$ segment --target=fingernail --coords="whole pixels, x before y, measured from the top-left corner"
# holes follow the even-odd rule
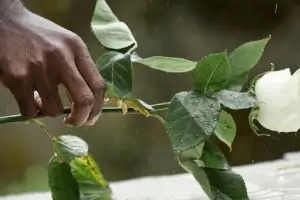
[[[92,119],[88,120],[87,120],[85,124],[88,126],[92,126],[96,123],[100,116],[100,114],[98,115]]]
[[[65,117],[63,121],[64,125],[67,127],[75,127],[73,125],[68,123],[67,121],[67,117]]]
[[[96,123],[97,119],[93,118],[95,119],[93,119],[86,121],[85,125],[90,126],[92,126]]]
[[[70,124],[65,123],[63,124],[67,127],[73,128],[74,126]]]

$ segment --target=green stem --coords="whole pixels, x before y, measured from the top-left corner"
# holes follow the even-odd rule
[[[13,123],[23,122],[35,119],[46,117],[46,116],[39,112],[34,118],[28,118],[21,115],[13,115],[0,117],[0,124]],[[121,108],[117,107],[103,107],[102,112],[102,114],[109,114],[107,113],[116,114],[122,114],[122,112]],[[157,112],[162,111],[167,109],[170,103],[171,102],[164,102],[166,103],[162,103],[150,105],[155,109],[151,112]],[[132,108],[128,108],[128,114],[137,114],[139,113]],[[65,108],[62,114],[68,114],[71,112],[71,108],[69,107]]]
[[[53,137],[48,129],[45,125],[45,124],[40,121],[36,119],[32,119],[29,121],[33,121],[31,122],[38,124],[41,128],[42,129],[44,130],[47,135],[48,135],[51,140],[53,140]]]

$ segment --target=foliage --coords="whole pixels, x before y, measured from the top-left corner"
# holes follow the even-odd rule
[[[96,62],[98,69],[106,81],[106,102],[115,107],[105,107],[103,112],[111,112],[120,111],[124,114],[135,111],[147,117],[154,117],[160,120],[165,127],[168,136],[176,159],[183,168],[194,176],[204,191],[211,200],[245,200],[249,199],[243,178],[239,175],[232,171],[223,153],[211,139],[214,135],[231,149],[236,135],[236,125],[234,119],[226,110],[230,109],[234,110],[251,108],[256,106],[256,101],[250,92],[240,92],[248,77],[249,72],[259,61],[270,37],[264,39],[243,44],[230,53],[225,51],[208,55],[202,58],[198,62],[180,58],[157,56],[146,58],[136,57],[135,51],[138,45],[133,35],[127,25],[118,19],[104,0],[98,0],[95,8],[91,26],[94,33],[100,42],[107,50]],[[55,154],[49,162],[49,184],[54,200],[82,199],[87,200],[112,200],[112,192],[108,184],[103,177],[96,163],[88,152],[88,145],[78,137],[69,136],[51,137]],[[175,94],[170,103],[155,104],[151,106],[135,97],[132,93],[133,80],[132,75],[132,67],[142,65],[168,73],[190,73],[195,85],[188,91],[181,91]],[[24,120],[24,118],[11,117],[3,119],[0,123],[12,122]],[[162,118],[155,113],[162,110],[166,110],[166,119]],[[46,130],[44,125],[38,123]]]
[[[88,153],[88,148],[86,143],[80,138],[73,136],[60,136],[57,140],[54,136],[53,143],[55,155],[51,158],[48,171],[49,181],[49,185],[51,189],[53,200],[79,200],[83,199],[104,200],[112,200],[110,187],[103,177],[98,166],[91,156]]]
[[[215,135],[231,149],[236,133],[236,126],[234,120],[230,114],[223,109],[227,108],[235,110],[251,108],[256,106],[256,99],[248,92],[240,92],[247,79],[249,71],[257,64],[261,57],[266,45],[270,39],[270,36],[265,39],[245,43],[228,54],[227,51],[211,54],[203,58],[198,62],[180,58],[157,56],[146,58],[137,58],[127,61],[127,67],[119,63],[117,59],[113,59],[117,64],[111,64],[111,60],[105,58],[108,54],[117,55],[119,59],[124,58],[134,58],[132,52],[137,49],[132,48],[125,52],[122,46],[118,49],[114,48],[114,52],[110,51],[99,58],[103,61],[98,63],[98,68],[107,82],[108,88],[117,88],[113,90],[108,89],[106,94],[108,98],[115,98],[119,101],[125,102],[126,95],[133,97],[129,86],[132,82],[131,65],[141,64],[149,67],[153,69],[169,73],[191,73],[194,81],[194,87],[189,91],[184,91],[176,93],[167,108],[165,122],[165,126],[166,132],[170,139],[174,154],[177,159],[183,168],[192,173],[210,199],[230,199],[237,200],[248,199],[247,191],[242,177],[231,171],[224,155],[210,139],[212,135]],[[131,38],[132,34],[128,28],[126,32],[122,32],[125,38]],[[113,41],[111,44],[118,41],[111,36],[107,35],[106,41]],[[96,28],[92,26],[97,37],[101,37],[101,35],[96,33]],[[103,73],[102,69],[106,69],[110,73]],[[111,80],[116,75],[116,82]],[[150,114],[155,112],[155,110],[149,110]],[[100,41],[105,47],[108,44]],[[96,8],[95,16],[99,15]],[[132,43],[137,43],[133,38]],[[130,106],[135,107],[134,102]],[[122,84],[117,79],[122,80]],[[99,0],[98,3],[103,1]]]
[[[199,145],[208,139],[212,135],[217,123],[221,108],[220,104],[215,98],[206,96],[200,93],[193,91],[189,92],[181,92],[176,94],[172,100],[166,114],[166,131],[170,139],[175,155],[182,152]]]
[[[205,57],[199,62],[197,64],[193,74],[195,84],[195,88],[199,91],[204,93],[207,92],[213,92],[218,91],[223,88],[224,88],[228,81],[229,81],[231,73],[231,68],[230,68],[226,52],[222,53],[211,54]]]

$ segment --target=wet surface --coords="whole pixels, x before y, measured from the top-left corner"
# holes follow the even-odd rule
[[[251,200],[300,200],[300,188],[299,184],[300,178],[300,153],[289,153],[284,156],[283,159],[274,161],[249,165],[245,166],[235,167],[234,170],[242,175],[246,181],[249,195]],[[181,174],[177,175],[152,177],[147,177],[112,183],[111,187],[114,193],[116,200],[197,200],[208,200],[208,199],[192,176],[188,174]],[[28,194],[13,196],[2,197],[0,200],[51,200],[51,196],[50,193],[28,193]]]

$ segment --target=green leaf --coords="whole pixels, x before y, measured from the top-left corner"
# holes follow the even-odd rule
[[[118,19],[114,14],[105,0],[98,0],[95,7],[93,16],[91,24],[92,29],[95,35],[100,42],[103,46],[109,49],[119,50],[124,49],[132,50],[137,48],[137,43],[135,39],[130,30],[126,24],[118,20]]]
[[[229,165],[226,158],[222,152],[212,141],[208,140],[205,141],[205,142],[191,149],[181,152],[178,156],[181,162],[187,160],[192,160],[196,162],[199,167],[203,167],[221,169],[228,169]]]
[[[210,184],[211,190],[213,194],[214,198],[211,200],[218,200],[216,199],[225,200],[249,200],[249,198],[247,193],[247,189],[245,185],[245,183],[243,179],[240,175],[236,173],[231,170],[213,169],[211,168],[202,168],[205,172]]]
[[[70,135],[61,135],[63,136],[56,137],[53,139],[54,151],[63,162],[68,163],[72,161],[75,157],[82,157],[87,155],[88,153],[88,147],[87,143],[80,138]]]
[[[204,143],[202,143],[197,146],[182,152],[178,155],[180,158],[180,160],[190,160],[188,159],[195,160],[199,160],[201,158],[204,146]]]
[[[222,105],[226,107],[234,110],[245,109],[253,107],[257,105],[257,100],[248,93],[244,92],[238,92],[225,90],[221,90],[221,91],[213,95],[213,97],[217,98]]]
[[[249,72],[246,72],[240,75],[232,76],[231,76],[230,80],[228,82],[225,87],[225,89],[232,91],[234,91],[238,92],[242,90],[244,85],[246,82],[248,78],[249,74]]]
[[[212,141],[208,140],[207,139],[204,146],[202,155],[200,159],[203,163],[204,165],[202,166],[208,168],[221,169],[229,169],[229,165],[226,158],[222,152]]]
[[[234,120],[232,116],[228,113],[223,110],[222,111],[220,114],[219,119],[217,126],[215,130],[215,134],[218,138],[220,140],[226,144],[229,148],[231,151],[232,149],[232,144],[235,138],[236,134],[236,125]]]
[[[99,59],[96,64],[98,69],[102,76],[106,81],[106,91],[108,95],[119,97],[125,97],[131,93],[132,89],[132,75],[131,62],[130,55],[128,54],[123,54],[116,52],[111,51],[113,52],[108,52],[102,55]]]
[[[149,67],[153,69],[162,71],[170,73],[182,73],[191,71],[195,68],[197,63],[192,61],[180,58],[167,57],[159,56],[154,56],[152,57],[141,59],[136,60],[135,62],[140,63]]]
[[[198,145],[208,139],[214,131],[217,124],[218,119],[221,107],[218,101],[214,98],[203,95],[195,91],[189,92],[182,92],[178,93],[174,96],[168,109],[166,115],[166,126],[165,124],[166,131],[171,141],[174,153],[176,155],[181,152],[192,148]]]
[[[269,37],[261,40],[248,42],[242,45],[237,48],[228,56],[229,62],[231,69],[231,75],[235,80],[235,76],[243,74],[251,69],[257,64],[261,57],[265,48],[271,37],[270,35]]]
[[[187,172],[192,173],[194,177],[200,185],[204,191],[211,200],[221,199],[222,200],[248,200],[247,192],[244,181],[241,176],[233,172],[232,172],[224,155],[218,147],[210,140],[206,140],[203,147],[203,143],[192,149],[179,153],[177,158],[180,164]]]
[[[224,88],[230,78],[230,68],[227,57],[227,52],[222,52],[224,53],[211,54],[205,57],[200,61],[197,64],[193,74],[195,87],[201,92],[212,91],[212,92],[220,90]]]
[[[71,171],[74,177],[78,183],[82,197],[85,199],[100,200],[112,200],[112,193],[110,188],[108,184],[102,175],[99,168],[94,160],[90,155],[80,158],[76,158],[70,163]]]
[[[234,50],[228,57],[229,62],[231,69],[231,77],[227,84],[225,88],[228,90],[235,91],[241,91],[244,85],[247,80],[249,74],[249,70],[251,70],[259,61],[267,44],[270,39],[270,37],[267,38],[262,40],[261,40],[249,42],[242,45]]]
[[[200,185],[203,190],[211,200],[215,200],[211,189],[209,180],[204,170],[200,167],[197,164],[194,160],[182,160],[184,161],[179,160],[180,165],[188,172],[191,173]]]
[[[48,178],[53,200],[80,200],[79,186],[74,178],[71,173],[71,170],[68,164],[60,162],[57,156],[55,156],[51,158],[48,169]]]
[[[243,178],[239,175],[230,170],[200,167],[194,160],[182,160],[184,161],[179,160],[182,167],[187,171],[192,174],[197,181],[199,183],[203,190],[211,200],[249,200],[246,187]]]

